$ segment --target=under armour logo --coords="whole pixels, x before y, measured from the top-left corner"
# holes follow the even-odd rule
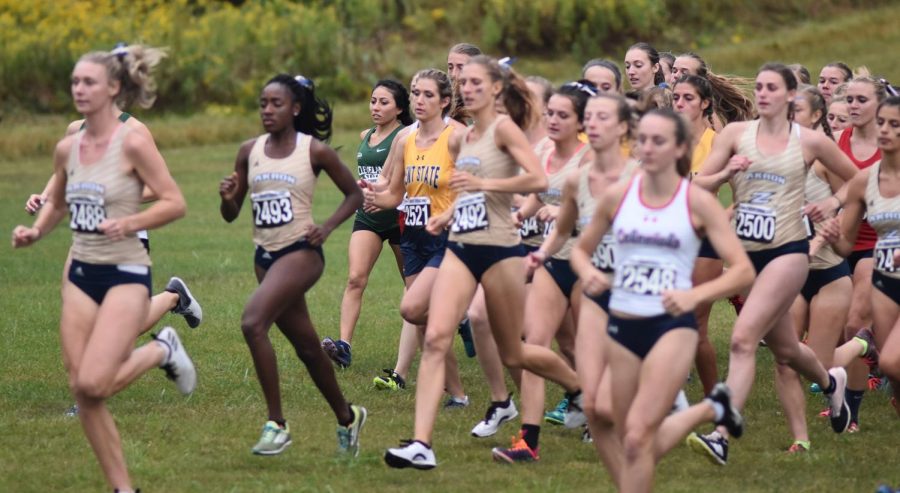
[[[423,154],[417,154],[416,157],[416,161],[424,161],[425,159],[425,155]]]
[[[75,275],[84,277],[84,274],[82,269],[80,266],[75,268]]]
[[[618,326],[610,324],[609,326],[608,324],[608,333],[613,334],[617,334],[619,330]]]
[[[270,253],[267,252],[262,255],[263,260],[264,259],[270,259],[272,258],[270,254]]]

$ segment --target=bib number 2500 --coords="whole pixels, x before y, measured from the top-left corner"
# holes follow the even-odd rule
[[[739,239],[762,243],[770,243],[775,239],[776,225],[776,217],[773,211],[768,208],[759,207],[740,204],[736,210],[736,233]]]

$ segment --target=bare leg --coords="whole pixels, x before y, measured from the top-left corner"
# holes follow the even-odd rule
[[[708,336],[708,324],[713,303],[703,303],[696,306],[695,313],[698,326],[699,341],[695,361],[696,368],[705,393],[709,393],[718,380],[718,375],[715,350]],[[723,261],[716,259],[698,257],[695,262],[692,280],[694,286],[713,280],[721,275],[723,268]]]
[[[486,308],[483,289],[479,286],[467,312],[472,327],[473,339],[476,349],[476,355],[488,384],[492,401],[497,402],[505,400],[509,394],[505,381],[502,364],[496,344],[492,336]]]
[[[340,330],[340,339],[351,344],[353,334],[360,315],[362,298],[363,294],[368,282],[369,276],[382,250],[383,243],[379,235],[371,231],[361,230],[352,232],[348,246],[348,265],[349,273],[346,287],[341,301]]]

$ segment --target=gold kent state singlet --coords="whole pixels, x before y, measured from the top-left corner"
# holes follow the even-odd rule
[[[403,206],[406,214],[405,227],[425,228],[430,217],[439,215],[453,205],[456,195],[449,187],[450,176],[455,167],[449,152],[449,139],[453,132],[453,127],[449,125],[443,129],[438,138],[429,148],[419,148],[416,144],[416,139],[419,129],[412,131],[407,138],[404,150],[404,182],[406,186],[406,196]]]

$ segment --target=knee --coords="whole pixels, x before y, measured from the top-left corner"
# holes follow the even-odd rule
[[[452,337],[448,337],[440,334],[436,334],[437,330],[427,330],[424,339],[422,352],[424,357],[426,356],[443,355],[448,352],[452,341]]]
[[[623,441],[623,445],[626,461],[633,462],[639,457],[650,451],[651,441],[651,437],[649,427],[642,423],[629,423]]]
[[[467,316],[474,331],[479,331],[489,327],[489,322],[484,305],[480,305],[472,304],[467,312]]]
[[[783,379],[791,377],[796,375],[795,371],[789,366],[784,362],[778,361],[776,364],[776,373],[778,377]]]
[[[521,369],[523,365],[523,359],[521,351],[500,351],[500,355],[502,363],[506,368],[513,369]]]
[[[92,376],[81,374],[74,377],[73,393],[78,399],[101,400],[108,398],[112,392],[112,382],[108,379],[97,376]]]
[[[414,300],[409,299],[408,297],[404,297],[401,302],[400,311],[401,317],[407,322],[418,325],[424,325],[427,321],[427,306],[422,306],[422,304]]]
[[[367,274],[360,272],[351,272],[348,279],[347,286],[347,290],[356,290],[361,291],[365,289],[367,285],[369,277]]]
[[[786,346],[784,345],[770,345],[769,347],[772,353],[778,367],[789,365],[797,359],[800,354],[801,349],[799,343]]]
[[[245,312],[242,317],[241,322],[241,329],[244,337],[247,342],[251,342],[266,336],[267,330],[266,325],[262,318],[251,312]]]
[[[730,349],[731,357],[755,357],[756,350],[759,344],[759,340],[751,340],[745,336],[733,336],[730,345]]]

